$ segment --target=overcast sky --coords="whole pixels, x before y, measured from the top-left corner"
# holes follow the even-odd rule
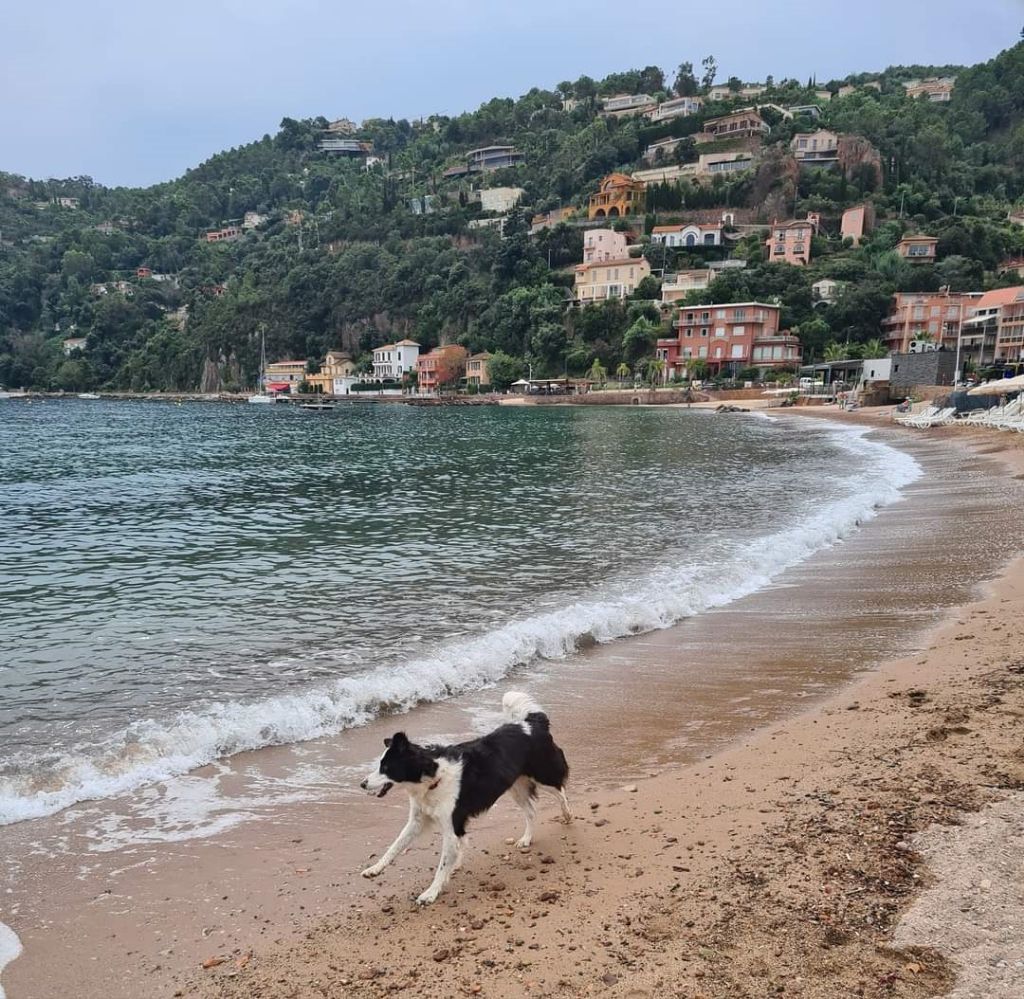
[[[552,87],[561,80],[656,64],[670,76],[681,61],[717,56],[720,82],[734,74],[750,82],[766,76],[829,79],[897,64],[976,63],[1018,42],[1024,21],[1024,0],[734,0],[721,4],[679,0],[633,4],[603,0],[393,0],[381,3],[321,0],[178,0],[174,3],[133,5],[111,0],[44,0],[43,4],[11,3],[1,17],[4,41],[0,64],[0,169],[42,178],[89,174],[102,183],[138,185],[171,179],[218,151],[275,132],[282,117],[412,117],[469,110],[493,96],[517,96],[534,86]]]

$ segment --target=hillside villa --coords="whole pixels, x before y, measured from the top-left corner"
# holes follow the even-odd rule
[[[675,336],[657,339],[656,356],[665,363],[665,377],[685,375],[690,361],[704,360],[712,372],[719,373],[727,366],[772,368],[779,367],[796,368],[800,363],[802,352],[799,338],[791,333],[779,331],[780,306],[753,302],[700,305],[680,308],[679,317],[673,324]]]
[[[65,357],[69,357],[75,353],[80,351],[84,352],[87,344],[87,337],[71,337],[62,340],[62,349]]]
[[[642,279],[650,275],[651,269],[647,260],[643,257],[633,258],[626,257],[621,259],[578,264],[575,268],[575,296],[577,303],[581,305],[613,298],[623,299],[632,294]]]
[[[715,276],[715,271],[708,269],[691,269],[665,275],[661,287],[661,303],[662,307],[670,306],[680,301],[692,291],[705,291]]]
[[[718,141],[725,138],[740,138],[761,137],[771,130],[755,108],[744,108],[716,118],[708,119],[704,124],[704,130],[693,137],[697,144]]]
[[[955,87],[956,77],[942,77],[908,81],[903,84],[906,91],[906,96],[912,99],[924,97],[930,102],[939,103],[945,103],[951,101],[953,91]]]
[[[721,246],[722,241],[722,234],[723,226],[720,222],[715,224],[685,224],[656,226],[651,230],[651,242],[671,247]]]
[[[584,234],[583,259],[584,264],[621,260],[628,258],[628,240],[626,234],[609,229],[588,229]]]
[[[645,184],[617,171],[605,177],[601,182],[598,192],[589,198],[588,214],[589,219],[619,217],[643,212],[645,200]]]
[[[818,228],[819,216],[809,213],[807,219],[781,223],[773,222],[772,231],[765,244],[769,251],[769,262],[774,263],[785,263],[800,266],[808,265],[811,259],[812,239]]]
[[[461,162],[445,170],[442,175],[446,178],[463,176],[474,173],[487,172],[521,165],[525,160],[525,156],[512,145],[494,145],[476,149],[467,153]]]
[[[647,94],[627,95],[623,94],[602,99],[602,114],[608,117],[625,117],[643,113],[655,107],[657,103],[655,98]]]
[[[645,114],[653,123],[672,119],[677,117],[688,116],[699,113],[702,107],[702,102],[699,97],[686,96],[675,98],[661,103],[655,108],[647,110]]]
[[[938,238],[920,235],[907,235],[895,247],[896,252],[909,262],[914,264],[929,263],[934,263],[936,259]]]
[[[800,165],[832,165],[838,161],[838,153],[839,135],[823,128],[811,133],[799,133],[795,135],[790,144],[794,156]]]

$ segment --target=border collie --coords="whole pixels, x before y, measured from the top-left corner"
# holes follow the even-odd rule
[[[416,899],[419,904],[431,904],[443,890],[451,874],[460,866],[467,820],[486,811],[508,790],[525,815],[526,829],[516,845],[524,849],[532,843],[535,812],[534,801],[538,784],[560,799],[562,822],[571,822],[572,814],[564,789],[570,771],[563,752],[551,738],[548,715],[526,694],[509,691],[502,699],[505,723],[481,738],[450,746],[416,746],[402,731],[384,740],[386,749],[376,768],[359,786],[381,798],[396,784],[403,784],[410,797],[409,819],[393,844],[375,864],[360,873],[369,879],[378,876],[430,824],[438,825],[442,840],[439,864],[431,885]]]

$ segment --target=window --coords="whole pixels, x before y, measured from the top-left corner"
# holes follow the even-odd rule
[[[704,236],[704,245],[715,245],[715,233],[706,233]]]
[[[721,338],[725,337],[726,333],[725,327],[716,327],[715,332],[715,338]]]
[[[726,310],[722,309],[717,309],[715,315],[716,319],[724,319],[726,315]]]
[[[692,330],[686,330],[685,333],[685,337],[688,338],[692,338],[693,334]]]
[[[705,311],[701,313],[701,318],[703,322],[707,322],[710,318],[710,312]]]
[[[723,357],[724,352],[723,348],[720,346],[715,348],[715,359],[719,359]]]
[[[691,247],[696,246],[696,236],[692,233],[686,234],[685,240],[686,246]]]
[[[709,334],[709,330],[707,327],[703,327],[702,329],[701,327],[701,337],[707,337]]]
[[[742,344],[733,344],[731,350],[731,355],[732,359],[742,359],[744,355],[744,348]]]
[[[707,358],[708,354],[708,349],[706,345],[702,345],[699,350],[699,358]]]
[[[741,325],[733,327],[732,335],[741,337],[745,335],[745,327]]]
[[[734,321],[740,322],[745,320],[746,316],[746,309],[735,309],[734,312]]]

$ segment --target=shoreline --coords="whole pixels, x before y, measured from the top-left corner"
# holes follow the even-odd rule
[[[338,833],[343,833],[345,829],[344,825],[336,829],[327,829],[323,823],[330,821],[326,815],[322,816],[299,805],[308,822],[312,820],[311,836],[309,832],[300,832],[299,835],[307,837],[308,843],[292,848],[290,852],[297,858],[292,861],[285,860],[282,870],[280,851],[276,851],[272,858],[266,855],[274,851],[267,851],[261,841],[261,835],[264,839],[267,831],[265,827],[261,831],[259,822],[246,833],[233,838],[235,842],[227,843],[214,840],[208,846],[197,842],[191,849],[188,840],[182,844],[180,850],[185,853],[193,853],[197,855],[219,854],[220,860],[214,859],[203,869],[201,882],[204,886],[205,895],[195,900],[201,912],[200,920],[211,923],[211,939],[209,943],[198,942],[198,952],[194,943],[189,949],[184,946],[184,940],[181,948],[177,944],[178,933],[175,929],[173,922],[167,922],[167,915],[155,911],[150,913],[144,905],[143,910],[146,914],[145,923],[152,926],[163,927],[165,937],[173,932],[174,946],[157,948],[152,942],[139,944],[139,940],[135,940],[131,953],[138,954],[136,961],[144,962],[149,966],[137,968],[138,975],[137,983],[146,982],[156,990],[158,983],[166,983],[168,972],[172,972],[177,978],[177,987],[187,995],[197,994],[195,990],[204,988],[216,990],[209,994],[240,995],[278,995],[268,983],[264,983],[268,991],[261,993],[257,991],[249,992],[243,991],[236,993],[215,991],[222,986],[226,989],[230,989],[235,979],[226,977],[237,972],[237,984],[240,989],[244,980],[255,989],[260,988],[260,980],[265,970],[267,974],[286,974],[291,978],[295,970],[290,962],[296,959],[296,952],[281,951],[277,956],[271,956],[271,952],[289,947],[301,947],[302,934],[309,933],[317,934],[321,931],[317,929],[317,920],[323,920],[332,925],[337,925],[340,917],[331,914],[347,904],[364,911],[364,915],[355,917],[356,922],[350,925],[345,921],[346,927],[356,933],[368,932],[366,924],[360,920],[372,919],[381,915],[377,910],[381,904],[389,904],[394,912],[402,913],[405,900],[401,890],[415,885],[431,862],[435,844],[426,843],[414,854],[398,862],[393,870],[395,876],[389,871],[387,878],[388,883],[358,883],[354,885],[346,883],[352,879],[351,867],[355,865],[346,866],[347,860],[339,868],[337,863],[324,865],[327,856],[315,856],[321,849],[337,851],[340,856],[333,858],[336,862],[342,856],[347,858],[353,856],[364,857],[374,849],[383,848],[393,835],[394,807],[390,807],[387,813],[380,815],[369,830],[359,829],[359,837],[366,836],[362,843],[347,843],[343,853],[332,845],[336,840]],[[532,880],[536,881],[543,877],[546,883],[554,876],[566,873],[562,868],[562,861],[573,860],[577,867],[582,861],[579,854],[590,850],[598,867],[591,870],[599,870],[602,863],[606,866],[601,872],[603,881],[599,888],[592,883],[584,886],[570,882],[566,887],[557,889],[566,893],[566,900],[576,889],[585,889],[584,898],[576,899],[588,906],[594,905],[594,898],[608,895],[609,890],[620,902],[627,898],[635,899],[635,889],[640,887],[647,891],[645,879],[638,875],[623,874],[610,868],[622,867],[622,853],[609,853],[604,849],[603,842],[599,837],[608,837],[610,833],[596,833],[588,827],[593,824],[596,829],[610,829],[614,826],[618,829],[621,824],[609,820],[599,826],[593,820],[593,815],[612,815],[611,809],[626,806],[636,809],[638,804],[646,800],[648,780],[642,780],[646,771],[663,769],[661,776],[654,778],[654,782],[670,780],[673,774],[676,780],[680,780],[679,773],[699,772],[701,766],[695,762],[680,765],[674,757],[678,757],[678,751],[665,753],[658,749],[659,756],[651,755],[655,746],[660,745],[663,740],[665,730],[664,723],[653,721],[654,704],[649,704],[645,709],[651,717],[652,734],[658,736],[641,745],[640,743],[630,744],[624,748],[619,773],[628,774],[629,778],[638,780],[638,790],[625,796],[619,794],[617,800],[614,796],[616,792],[605,790],[599,790],[601,783],[599,772],[588,771],[586,766],[578,767],[576,772],[582,775],[583,790],[576,788],[574,796],[574,802],[578,814],[582,812],[592,811],[591,817],[581,816],[580,830],[599,838],[595,841],[566,840],[565,836],[574,835],[572,828],[562,835],[562,830],[547,821],[542,824],[541,833],[532,855],[534,860],[539,856],[543,856],[537,851],[549,849],[553,855],[555,851],[554,837],[556,833],[567,851],[563,858],[552,865],[543,865],[533,868]],[[461,904],[467,901],[463,896],[473,890],[470,886],[483,877],[486,884],[493,885],[493,878],[501,874],[507,882],[514,876],[518,879],[517,885],[510,889],[507,885],[499,891],[492,893],[490,889],[479,889],[485,899],[496,903],[499,897],[505,900],[509,891],[523,893],[524,902],[529,903],[531,868],[521,866],[530,863],[529,855],[525,858],[509,854],[504,844],[504,838],[511,830],[507,824],[511,811],[500,803],[493,817],[489,816],[485,821],[479,823],[479,832],[473,837],[474,841],[470,851],[470,860],[467,867],[471,870],[459,875],[452,885],[452,895],[443,897],[435,907],[427,911],[440,916],[444,912],[453,899]],[[258,941],[258,946],[255,950],[251,945],[232,956],[233,947],[230,946],[230,933],[226,939],[223,936],[228,914],[220,910],[229,908],[241,919],[241,914],[255,901],[258,906],[252,917],[267,921],[261,932],[265,929],[264,940],[269,933],[271,939],[278,938],[281,942],[276,945],[265,946],[263,941]],[[374,975],[368,978],[359,978],[356,972],[368,970],[357,966],[365,953],[357,947],[354,951],[347,951],[342,955],[334,954],[332,959],[336,965],[341,959],[354,969],[349,984],[344,986],[346,994],[363,995],[376,995],[381,993],[381,986],[394,986],[396,981],[389,971],[386,976]],[[277,901],[272,904],[273,900],[266,899],[260,900],[258,895],[243,897],[242,903],[237,902],[234,882],[230,874],[226,879],[223,875],[234,870],[240,864],[254,864],[259,867],[261,877],[270,877],[269,890],[277,896]],[[616,833],[614,842],[615,848],[627,852],[645,866],[649,864],[653,871],[662,858],[658,856],[649,856],[652,845],[636,826],[642,824],[637,821],[632,821],[632,829],[627,828]],[[435,728],[430,730],[441,732],[458,732],[463,730],[466,721],[459,719],[464,709],[463,705],[450,703],[446,706],[439,706],[433,710],[417,711],[418,722],[410,719],[408,725],[423,724],[423,716],[434,719]],[[27,972],[31,961],[35,961],[38,967],[39,956],[33,953],[31,941],[26,940],[26,955],[10,966],[5,977],[13,983],[9,988],[15,990],[10,993],[11,999],[19,999],[23,995],[32,995],[28,978],[23,979],[19,967]],[[211,957],[223,956],[229,957],[223,964],[194,976],[183,971],[183,967],[195,967],[199,962],[190,959],[186,965],[182,966],[181,957],[186,953],[201,953]],[[602,713],[595,715],[594,723],[598,730],[608,732],[614,731],[616,709],[613,700]],[[643,643],[638,639],[628,639],[622,643],[617,643],[620,659],[623,652],[629,655],[632,648],[632,655],[649,655],[640,649],[638,643],[656,647],[658,642]],[[432,954],[426,954],[426,964],[428,968],[449,972],[464,963],[461,952],[458,961],[452,961],[449,968],[449,958],[436,962],[432,960]],[[125,854],[125,862],[137,866],[141,863],[143,872],[152,861],[139,849],[121,851]],[[431,926],[431,921],[416,917],[410,917],[409,929],[417,946],[422,943],[420,939],[422,928]],[[666,822],[671,809],[662,805],[659,812],[652,808],[644,817],[645,822],[662,825]],[[439,995],[463,991],[463,986],[450,979],[443,979],[438,982]],[[232,900],[229,906],[220,906],[214,900],[220,888],[231,893]],[[490,992],[486,988],[481,994],[508,995],[521,993],[497,989],[495,980],[491,980],[489,984]],[[721,843],[728,843],[731,834],[728,828],[719,828],[715,835]],[[565,718],[565,710],[569,705],[557,705],[558,710],[552,712],[557,730],[559,718]],[[632,695],[635,701],[646,694],[650,699],[651,693],[640,686]],[[768,732],[772,728],[757,727],[759,717],[755,714],[748,716],[759,732]],[[735,722],[737,734],[743,731],[743,714],[737,713]],[[329,876],[336,880],[329,886],[322,885],[324,874],[329,867],[331,872]],[[598,981],[596,987],[611,994],[619,994],[605,983]],[[558,994],[560,989],[565,994],[576,994],[569,985],[552,990],[552,994]],[[568,932],[573,926],[572,911],[566,913],[570,920],[563,925],[563,931]],[[680,636],[662,632],[666,646]],[[681,871],[662,870],[662,874],[679,879]],[[518,931],[524,940],[526,932],[531,927],[518,923]],[[686,867],[693,859],[683,854],[683,860],[674,866]],[[116,904],[115,899],[123,896],[124,885],[120,891],[115,891],[111,899],[111,904]],[[716,816],[708,814],[707,818],[710,828],[715,828]],[[321,994],[311,988],[309,992],[297,991],[296,995],[316,995]],[[300,971],[306,968],[310,958],[304,954]],[[532,921],[547,918],[556,914],[552,911],[545,916],[534,916]],[[227,865],[218,879],[217,870],[218,864]],[[102,905],[93,912],[98,915],[107,909],[107,905]],[[516,911],[521,906],[515,906],[513,914],[517,919],[520,914],[528,916],[528,912],[520,913]],[[363,758],[357,749],[353,759],[357,763]],[[164,849],[179,853],[179,849],[171,844]],[[253,958],[243,961],[243,956],[253,950]],[[599,808],[591,810],[586,806],[597,801]],[[278,961],[284,961],[287,968],[281,973]],[[623,986],[628,983],[629,973],[621,977]],[[736,687],[736,694],[742,697],[742,684]],[[538,994],[535,989],[533,992],[524,988],[521,994]],[[483,975],[490,966],[484,964],[480,966],[485,970],[476,972]],[[457,886],[462,888],[462,895],[458,896],[454,894]],[[240,760],[238,766],[239,771],[245,766],[246,761]],[[488,700],[501,697],[492,691]],[[773,726],[788,724],[786,720],[782,722],[772,722]],[[117,926],[119,937],[125,939],[120,926]],[[547,948],[545,944],[538,942],[538,950]],[[496,960],[492,957],[481,957],[481,961]],[[708,791],[712,798],[716,788],[712,787]],[[289,829],[296,828],[294,823],[284,825]],[[605,660],[612,660],[614,655],[604,655]],[[330,970],[320,972],[330,978]],[[371,924],[370,931],[374,927],[381,929],[381,925]],[[548,707],[547,695],[541,701]],[[700,865],[690,867],[695,873]],[[21,991],[17,991],[22,980],[24,984]],[[399,955],[394,955],[396,962],[400,964]],[[204,928],[202,942],[206,940],[206,932]],[[509,981],[502,979],[502,986],[507,985]],[[679,891],[683,891],[686,886],[681,883]],[[542,906],[539,911],[547,911],[547,906]],[[787,720],[793,717],[791,712],[786,715]],[[628,839],[628,848],[621,845]],[[156,932],[157,937],[162,936],[159,928]],[[721,995],[743,994],[725,992]],[[560,959],[564,961],[567,955],[563,953]],[[576,856],[571,853],[573,847],[577,852]],[[340,893],[330,889],[344,889]],[[640,886],[633,883],[634,880],[641,882]],[[687,793],[691,795],[694,789],[690,788]],[[611,911],[602,908],[606,915]],[[720,993],[709,992],[708,995],[716,995]],[[568,872],[570,875],[574,873],[571,867]],[[302,916],[296,908],[305,912]],[[390,805],[395,807],[395,803],[389,800]],[[402,811],[400,800],[397,807]],[[426,987],[419,983],[416,988]],[[505,916],[506,921],[513,918],[513,917]],[[364,758],[369,758],[370,753],[366,753]],[[610,811],[601,812],[602,807]],[[244,843],[249,845],[245,847],[238,845]],[[421,994],[432,994],[424,990]],[[663,844],[660,851],[667,849]],[[366,991],[355,991],[355,989],[365,989]],[[247,855],[248,850],[256,851]],[[302,842],[300,838],[292,842]],[[272,865],[268,868],[268,858]],[[310,910],[315,910],[311,918]],[[599,943],[597,935],[593,939]],[[498,859],[507,856],[508,860]],[[670,896],[665,903],[672,901]],[[159,848],[153,855],[160,853]],[[279,969],[271,972],[272,967]],[[837,415],[823,413],[819,415]],[[610,653],[610,647],[604,647]],[[841,687],[839,696],[843,696]],[[638,705],[638,714],[642,706]],[[551,816],[542,816],[549,820]],[[127,944],[120,944],[116,946],[127,946]],[[301,895],[308,891],[308,896]],[[300,899],[305,904],[298,904]],[[513,939],[512,948],[516,946]],[[723,803],[718,807],[726,807]],[[513,874],[517,870],[521,874]],[[589,894],[597,891],[597,895]],[[238,911],[240,903],[243,907]],[[440,965],[446,966],[439,970]],[[164,953],[170,949],[171,953]],[[746,727],[749,731],[749,722]],[[677,840],[682,841],[678,835]],[[532,911],[538,911],[536,907]]]
[[[942,995],[956,983],[957,967],[901,921],[929,876],[914,835],[959,822],[1024,785],[1024,767],[1012,732],[1024,695],[1001,648],[1020,648],[1024,585],[1024,557],[1016,554],[977,599],[952,607],[924,634],[925,652],[887,661],[841,686],[812,709],[769,725],[698,763],[680,766],[621,788],[574,794],[577,824],[563,831],[543,809],[540,833],[530,851],[513,851],[492,827],[472,848],[482,856],[431,909],[418,912],[393,882],[379,881],[360,912],[329,917],[298,942],[230,956],[223,972],[213,969],[180,979],[184,994],[223,999],[276,996],[274,983],[288,981],[295,997],[340,987],[345,996],[378,996],[409,987],[421,996],[472,995],[518,996],[602,994],[637,998],[665,993],[712,997],[784,993],[807,996]],[[986,867],[961,869],[964,891],[982,891]],[[1024,450],[1010,447],[1000,457],[1015,478],[1024,471]],[[975,633],[996,615],[1003,634],[992,647]],[[1012,967],[985,980],[1011,990],[1023,972]],[[971,931],[962,908],[945,921]],[[894,930],[903,938],[900,951],[891,944]],[[1004,806],[1024,811],[1024,798]],[[1019,949],[1024,933],[1009,934]]]

